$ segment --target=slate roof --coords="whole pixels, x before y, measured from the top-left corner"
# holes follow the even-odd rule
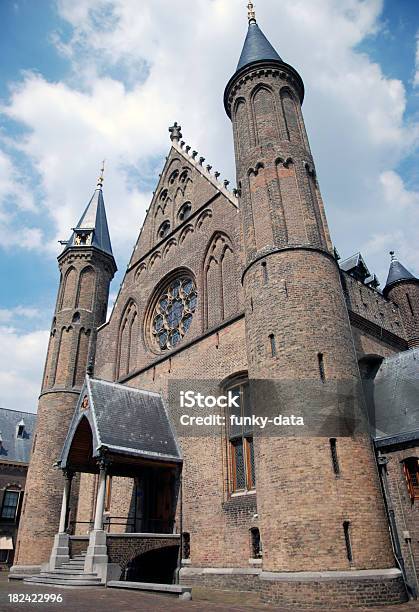
[[[139,390],[128,386],[87,377],[70,426],[61,456],[61,467],[65,467],[73,436],[83,416],[88,418],[93,434],[93,456],[99,456],[101,448],[106,447],[112,452],[137,456],[152,459],[170,460],[176,462],[181,462],[181,455],[170,419],[162,398],[159,394],[144,390]],[[82,410],[81,404],[87,393],[89,400],[89,410]]]
[[[2,461],[24,463],[28,464],[30,456],[37,415],[36,414],[0,408],[0,433],[2,441],[0,448],[0,464]],[[22,438],[16,436],[18,424],[23,421],[25,427]]]
[[[250,21],[249,27],[236,71],[239,71],[250,64],[264,60],[272,60],[282,62],[281,58],[264,34],[255,21]]]
[[[91,245],[112,256],[112,249],[106,214],[102,190],[99,186],[95,191],[86,208],[75,229],[94,230],[93,235],[92,244]],[[76,246],[75,241],[77,234],[74,230],[65,248]]]
[[[390,264],[389,272],[384,290],[386,294],[392,285],[403,280],[418,280],[415,276],[408,271],[397,259],[393,259]]]
[[[419,349],[412,349],[384,359],[375,378],[374,385],[374,403],[372,424],[374,429],[373,434],[378,447],[399,441],[419,440]]]
[[[355,254],[344,260],[339,262],[340,268],[345,271],[350,272],[357,269],[361,271],[364,276],[367,277],[371,275],[366,264],[360,252]]]

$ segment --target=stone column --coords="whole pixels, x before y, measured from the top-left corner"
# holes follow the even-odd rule
[[[106,534],[103,528],[103,517],[106,489],[106,476],[109,463],[105,456],[101,456],[98,462],[99,466],[99,483],[96,502],[96,510],[95,514],[94,527],[90,534],[88,550],[86,556],[84,571],[90,573],[97,573],[103,583],[106,583],[108,571],[108,561],[106,539]]]
[[[62,501],[60,518],[59,527],[59,533],[65,533],[67,525],[67,521],[68,507],[70,497],[73,474],[70,472],[64,471],[65,482],[64,487]]]
[[[99,478],[99,483],[96,502],[96,508],[94,524],[94,530],[102,530],[103,526],[103,516],[105,500],[106,490],[106,466],[105,462],[102,462],[100,467]]]
[[[66,526],[67,514],[72,482],[73,474],[71,471],[63,470],[63,474],[65,479],[63,494],[62,498],[61,511],[59,525],[59,531],[54,538],[54,542],[49,562],[49,569],[52,570],[59,568],[64,563],[68,562],[70,558],[69,553],[69,535],[65,532]]]

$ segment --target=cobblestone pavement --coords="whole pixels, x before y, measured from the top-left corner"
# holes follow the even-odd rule
[[[275,607],[256,604],[246,605],[243,592],[236,595],[229,592],[224,603],[220,600],[224,597],[221,592],[217,592],[216,601],[203,600],[183,601],[169,597],[119,589],[63,587],[59,588],[44,587],[40,585],[31,585],[18,581],[8,582],[6,576],[0,576],[0,612],[23,610],[33,610],[53,612],[73,611],[78,612],[143,612],[185,612],[204,611],[247,612],[264,610],[266,612],[280,611],[282,607]],[[18,603],[10,602],[10,596],[14,594],[23,594],[30,595],[47,593],[61,595],[63,599],[62,603],[30,603],[26,602]],[[386,612],[414,612],[419,611],[419,602],[412,602],[398,606],[387,606],[364,609],[356,608],[356,612],[366,611],[375,612],[382,610]],[[328,608],[326,612],[341,612],[341,610]],[[296,612],[301,611],[296,608]]]

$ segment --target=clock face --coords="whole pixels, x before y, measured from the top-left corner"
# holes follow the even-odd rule
[[[152,319],[152,335],[158,348],[163,351],[172,349],[178,345],[189,330],[197,304],[197,295],[195,283],[191,277],[183,275],[170,282],[160,296],[155,307]]]

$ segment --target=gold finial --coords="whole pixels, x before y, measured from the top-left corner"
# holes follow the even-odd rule
[[[100,170],[100,175],[98,179],[97,186],[97,187],[101,188],[103,187],[104,177],[104,172],[105,160],[102,161],[102,166]]]
[[[256,23],[256,19],[254,7],[253,3],[249,0],[247,7],[248,9],[248,19],[249,23],[253,23],[252,22]]]

